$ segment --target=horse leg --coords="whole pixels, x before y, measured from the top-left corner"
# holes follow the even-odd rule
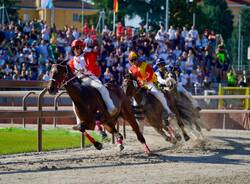
[[[177,141],[181,141],[182,139],[180,128],[177,122],[178,122],[177,118],[175,117],[169,118],[167,113],[164,112],[163,115],[163,125],[165,126],[163,126],[166,131],[170,134],[171,138],[175,138]]]
[[[136,121],[139,127],[140,132],[143,134],[144,128],[144,121],[140,119],[141,120],[137,119],[136,120]]]
[[[101,143],[97,141],[95,141],[95,140],[86,130],[88,129],[92,129],[86,125],[85,125],[82,121],[80,125],[80,129],[79,131],[83,133],[86,138],[94,145],[97,150],[101,150],[103,147]]]
[[[181,120],[180,113],[176,105],[176,102],[173,96],[170,96],[170,106],[172,110],[173,108],[173,112],[176,114],[176,118],[178,126],[181,130],[182,134],[180,134],[180,135],[183,140],[183,137],[185,141],[188,141],[190,138],[184,128],[184,125],[182,121]]]
[[[158,133],[163,137],[165,141],[170,142],[173,144],[176,144],[177,142],[175,138],[170,136],[167,136],[165,132],[164,132],[162,128],[159,128],[153,127],[157,133]],[[168,132],[168,129],[165,130]]]
[[[106,130],[112,134],[114,134],[115,138],[116,138],[116,142],[121,152],[124,148],[123,143],[123,136],[119,133],[115,127],[115,123],[112,121],[113,122],[108,122],[104,124]]]
[[[127,102],[126,106],[123,106],[126,108],[122,108],[122,110],[121,114],[124,119],[129,123],[133,130],[136,134],[137,135],[137,139],[141,142],[142,145],[143,143],[144,149],[145,154],[149,155],[151,152],[146,142],[144,137],[140,131],[139,127],[133,113],[131,106],[130,107],[129,102]]]
[[[103,130],[102,126],[102,122],[100,121],[96,121],[96,124],[95,128],[101,136],[102,138],[102,140],[106,138],[107,136],[106,132]]]

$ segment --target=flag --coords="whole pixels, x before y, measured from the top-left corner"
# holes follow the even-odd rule
[[[114,0],[113,6],[113,10],[115,13],[118,12],[118,0]]]
[[[53,0],[41,0],[41,8],[44,9],[49,9],[53,8]]]

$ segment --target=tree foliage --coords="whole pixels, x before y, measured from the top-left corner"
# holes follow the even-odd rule
[[[194,0],[193,3],[190,3],[186,0],[169,0],[169,25],[173,25],[176,27],[188,26],[189,28],[192,24],[193,18],[193,13],[197,14],[196,15],[196,24],[199,31],[204,30],[204,28],[208,28],[213,30],[223,35],[224,39],[230,39],[233,28],[233,17],[232,13],[229,9],[225,0],[205,0],[201,5],[197,5],[198,0]],[[118,17],[117,21],[124,21],[125,14],[132,18],[136,15],[140,16],[145,24],[147,14],[148,12],[149,20],[149,24],[153,25],[157,25],[161,22],[165,23],[166,13],[165,9],[166,7],[166,0],[119,0],[119,8]],[[93,0],[97,8],[105,10],[107,16],[106,19],[108,24],[112,23],[112,18],[113,0]]]
[[[0,0],[0,6],[3,6],[3,4],[6,9],[10,20],[15,20],[15,22],[18,18],[18,13],[17,15],[18,8],[16,6],[17,3],[21,1],[19,0]]]
[[[250,27],[249,21],[250,23],[250,9],[243,8],[240,13],[241,15],[241,38],[243,41],[243,53],[242,60],[243,65],[247,65],[248,63],[247,54],[248,48],[250,45],[250,37],[249,33]],[[233,58],[234,61],[237,61],[238,54],[238,50],[239,44],[238,45],[239,33],[239,21],[238,23],[234,28],[234,29],[230,43],[231,54]]]
[[[229,9],[227,4],[225,0],[204,0],[204,5],[201,6],[201,9],[204,14],[206,18],[206,22],[202,23],[204,24],[211,30],[213,30],[218,33],[222,34],[223,38],[226,40],[230,38],[233,30],[233,16],[231,10]]]

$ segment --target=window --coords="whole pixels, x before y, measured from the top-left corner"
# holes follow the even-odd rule
[[[78,22],[79,20],[79,15],[77,14],[73,14],[73,20],[74,22]]]

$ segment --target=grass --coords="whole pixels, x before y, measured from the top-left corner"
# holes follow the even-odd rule
[[[37,151],[37,130],[24,129],[20,128],[1,128],[0,131],[0,155],[3,154],[25,153],[29,152],[33,152]],[[67,130],[59,128],[55,129],[43,130],[42,137],[42,144],[43,151],[56,150],[62,149],[79,148],[80,146],[81,141],[81,137],[80,132],[74,132]],[[100,141],[100,136],[93,132],[91,132],[91,134],[95,139]],[[90,145],[89,141],[85,138],[85,146]]]

